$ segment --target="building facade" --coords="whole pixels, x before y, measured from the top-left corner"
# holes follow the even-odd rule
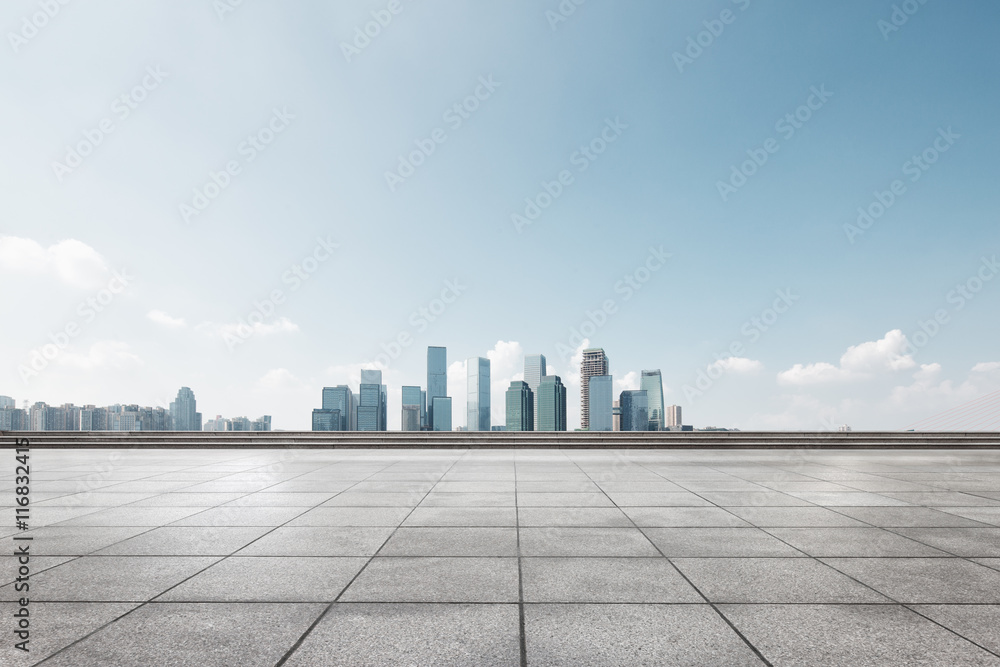
[[[425,394],[419,386],[403,386],[401,392],[401,401],[402,405],[401,420],[401,430],[406,431],[418,431],[423,429],[422,417],[424,413],[424,398]],[[415,419],[412,417],[415,412]]]
[[[433,428],[434,431],[452,431],[452,399],[448,397],[437,396],[433,398],[432,411],[434,415]]]
[[[657,431],[662,430],[665,425],[665,414],[662,383],[662,377],[659,369],[645,370],[641,371],[640,389],[646,391],[648,404],[648,414],[649,430]]]
[[[609,372],[608,359],[603,349],[599,348],[592,348],[583,350],[583,357],[581,363],[581,429],[590,431],[591,407],[591,402],[589,398],[590,385],[589,380],[592,376],[606,376]],[[608,426],[607,430],[611,430],[610,419],[609,417]],[[611,406],[609,398],[608,406],[609,414]]]
[[[539,398],[538,389],[542,379],[547,373],[545,356],[541,354],[534,355],[526,355],[524,362],[524,380],[532,391],[535,398],[534,415],[534,430],[539,430],[539,418],[540,414],[538,402]]]
[[[445,347],[437,346],[429,346],[427,350],[427,374],[426,397],[428,411],[427,420],[429,430],[442,430],[435,427],[434,422],[433,406],[435,398],[447,396],[447,353]]]
[[[566,387],[562,384],[560,376],[546,375],[541,378],[538,388],[537,395],[534,402],[537,406],[538,413],[536,419],[539,431],[567,431],[566,416],[567,409],[566,394]]]
[[[589,423],[588,430],[593,431],[613,431],[613,386],[612,375],[593,375],[588,378],[589,414]]]
[[[491,426],[491,367],[489,358],[475,357],[467,360],[467,431],[489,431]]]
[[[534,400],[533,393],[527,383],[523,381],[512,381],[505,395],[506,431],[534,431]]]
[[[681,407],[676,405],[671,405],[665,409],[665,426],[672,427],[679,427],[683,425]]]
[[[645,431],[650,430],[648,414],[648,395],[646,390],[629,390],[621,392],[619,400],[620,410],[620,431]]]
[[[202,413],[197,412],[195,395],[189,387],[182,387],[178,392],[176,399],[170,405],[170,413],[173,429],[177,431],[202,431]]]

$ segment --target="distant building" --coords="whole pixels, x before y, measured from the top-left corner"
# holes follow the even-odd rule
[[[6,396],[0,396],[0,410],[8,409],[12,409],[16,408],[16,401],[12,397]]]
[[[28,415],[25,410],[11,407],[0,408],[0,430],[5,431],[14,431],[29,430],[29,425]]]
[[[592,348],[583,350],[583,358],[581,362],[581,429],[586,430],[590,429],[591,403],[589,396],[590,387],[589,378],[593,376],[605,376],[609,373],[608,359],[603,349],[599,348]],[[601,430],[611,430],[610,414],[611,406],[611,398],[608,402],[608,421],[607,428]]]
[[[449,397],[435,396],[432,403],[433,427],[433,431],[452,431],[452,399]]]
[[[649,430],[655,431],[662,430],[665,425],[665,413],[661,373],[659,369],[645,370],[641,371],[640,389],[647,392]]]
[[[665,409],[665,425],[672,427],[679,427],[683,424],[681,407],[676,405],[671,405]]]
[[[589,398],[589,431],[612,431],[613,385],[612,375],[591,375],[588,382]]]
[[[489,358],[475,357],[467,360],[467,431],[489,431],[491,424],[491,368]]]
[[[538,403],[538,389],[542,379],[547,373],[545,356],[541,354],[526,355],[524,362],[524,380],[532,391],[534,396],[535,403],[534,408],[534,430],[539,430],[539,419],[540,413]]]
[[[490,428],[492,432],[502,432],[506,430],[506,429],[505,425],[494,425]]]
[[[358,411],[358,430],[364,430],[383,431],[387,430],[387,387],[382,382],[382,371],[374,369],[362,369],[361,374],[360,397]],[[364,426],[362,426],[362,408],[364,408]]]
[[[648,396],[646,390],[629,390],[621,392],[619,401],[621,416],[620,431],[646,431],[650,430],[648,415]]]
[[[339,410],[323,409],[321,408],[312,410],[312,431],[341,431],[340,426],[342,423],[342,418]]]
[[[178,392],[176,400],[170,404],[170,413],[173,429],[177,431],[202,431],[202,414],[196,410],[196,400],[193,391],[187,387],[182,387]],[[120,430],[112,428],[111,430]]]
[[[621,430],[621,409],[619,400],[614,400],[612,406],[612,431],[616,432]]]
[[[402,412],[401,413],[401,430],[406,431],[418,431],[422,429],[422,416],[424,413],[424,393],[419,386],[403,386],[401,393]]]
[[[560,376],[550,375],[543,375],[540,381],[534,402],[537,406],[538,414],[535,415],[539,431],[567,431],[567,418],[566,387],[562,384]]]
[[[534,400],[533,393],[527,383],[522,381],[512,381],[505,395],[506,421],[506,431],[534,431]]]
[[[321,410],[338,410],[340,414],[340,424],[336,430],[349,431],[356,430],[356,415],[354,402],[356,397],[348,385],[339,385],[331,387],[323,387],[322,394]]]
[[[260,432],[270,432],[272,429],[272,417],[269,415],[263,415],[251,423],[251,431]]]
[[[447,396],[447,353],[445,347],[435,346],[429,346],[427,350],[427,379],[426,398],[428,410],[428,417],[427,421],[429,430],[446,430],[437,428],[434,423],[433,407],[435,398]]]

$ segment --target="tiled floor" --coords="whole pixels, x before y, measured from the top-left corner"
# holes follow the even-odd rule
[[[388,665],[773,665],[777,666],[1000,665],[1000,451],[387,450],[32,451],[31,531],[14,530],[12,465],[0,473],[0,538],[4,554],[14,553],[14,535],[31,536],[31,653],[12,648],[16,558],[0,559],[0,664],[80,667]]]

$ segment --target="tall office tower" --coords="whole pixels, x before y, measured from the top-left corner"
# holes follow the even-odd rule
[[[426,391],[428,414],[428,430],[440,430],[435,427],[434,422],[433,406],[435,398],[447,396],[447,356],[445,347],[429,346],[427,350],[427,387]]]
[[[583,358],[581,364],[581,429],[590,431],[590,419],[589,378],[593,376],[604,376],[608,374],[608,359],[602,348],[591,348],[583,351]],[[611,428],[610,421],[607,431]],[[608,410],[611,407],[609,399]]]
[[[195,395],[189,387],[182,387],[178,392],[176,399],[170,405],[171,422],[174,430],[179,431],[202,431],[202,414],[196,411],[196,402]]]
[[[251,423],[251,431],[270,432],[271,430],[271,424],[272,420],[270,415],[263,415]]]
[[[382,382],[382,370],[363,369],[361,373],[361,383],[360,388],[361,398],[359,406],[358,430],[366,430],[383,431],[387,430],[387,388]],[[362,410],[365,416],[365,428],[361,428],[361,418]],[[374,423],[371,419],[374,414]]]
[[[613,385],[612,376],[606,375],[593,375],[588,378],[589,396],[589,431],[611,431],[613,427]]]
[[[649,430],[654,431],[662,430],[665,425],[665,415],[661,372],[658,368],[654,370],[643,370],[641,373],[640,390],[645,390],[647,394]]]
[[[352,390],[346,385],[338,385],[334,387],[324,387],[322,390],[322,400],[321,409],[326,410],[335,410],[339,411],[340,419],[340,424],[334,430],[344,431],[355,430],[354,426],[353,401]]]
[[[491,365],[489,359],[481,357],[467,359],[467,431],[490,431],[491,425]]]
[[[562,384],[559,376],[545,375],[541,379],[538,389],[537,396],[534,401],[538,408],[537,420],[538,426],[537,430],[544,431],[566,431],[566,387]]]
[[[621,431],[645,431],[650,430],[648,414],[648,395],[646,390],[628,390],[621,392],[619,401],[621,416]]]
[[[617,432],[621,430],[621,411],[620,402],[617,400],[615,400],[612,405],[612,430]]]
[[[522,381],[512,381],[505,395],[506,431],[533,431],[534,425],[534,400],[533,393],[527,383]]]
[[[25,410],[12,407],[7,408],[0,408],[0,431],[14,431],[29,430],[28,417]]]
[[[544,355],[539,354],[535,355],[526,355],[524,362],[524,380],[530,387],[535,397],[534,414],[534,430],[539,430],[539,423],[538,388],[543,377],[547,375],[546,366],[546,359]]]
[[[312,412],[312,431],[341,431],[342,418],[340,411],[336,409],[314,409]]]
[[[421,421],[423,392],[419,386],[403,386],[401,394],[402,411],[401,414],[401,430],[406,431],[417,431],[421,430]]]
[[[421,409],[420,414],[420,430],[428,430],[428,423],[427,400],[426,390],[421,389],[421,400],[420,405]]]
[[[0,396],[0,409],[14,409],[16,406],[16,402],[12,397],[6,396]]]
[[[671,405],[665,409],[665,426],[674,426],[679,427],[683,424],[682,419],[681,407],[676,405]]]
[[[434,416],[433,423],[433,431],[452,431],[452,399],[449,397],[435,396],[431,406],[431,412]]]

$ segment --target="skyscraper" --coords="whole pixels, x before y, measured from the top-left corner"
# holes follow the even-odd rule
[[[401,430],[406,431],[417,431],[421,430],[421,421],[423,396],[423,392],[419,386],[403,386],[401,399],[402,407]]]
[[[202,431],[202,414],[196,411],[196,400],[193,391],[187,387],[182,387],[178,392],[176,399],[170,405],[171,422],[174,430],[179,431]]]
[[[665,409],[666,426],[671,427],[680,427],[682,424],[682,416],[681,407],[676,405],[672,405]]]
[[[335,409],[321,409],[312,410],[312,431],[341,431],[342,420],[340,411]]]
[[[340,422],[337,428],[332,430],[351,431],[356,430],[356,415],[354,411],[354,398],[352,390],[346,385],[338,385],[334,387],[323,387],[321,410],[338,410]]]
[[[0,409],[13,409],[17,406],[14,398],[7,396],[0,396]]]
[[[358,408],[357,429],[361,431],[385,431],[387,422],[387,393],[386,386],[382,384],[382,375],[381,370],[365,369],[361,371],[360,398]]]
[[[506,423],[506,431],[532,431],[534,426],[533,412],[534,408],[534,400],[533,393],[527,383],[522,381],[512,381],[509,388],[505,393]]]
[[[545,375],[541,379],[535,400],[538,412],[537,417],[538,428],[535,430],[544,431],[566,431],[566,388],[562,383],[559,376]]]
[[[433,410],[434,398],[447,396],[447,355],[445,347],[429,346],[427,352],[427,387],[426,392],[428,412],[428,430],[439,430],[434,425],[434,417]]]
[[[653,370],[643,370],[641,374],[640,389],[647,392],[649,430],[656,431],[662,430],[665,424],[665,416],[661,373],[659,369]]]
[[[581,429],[590,430],[590,418],[591,414],[589,396],[589,378],[593,376],[603,376],[608,374],[608,359],[603,349],[599,348],[591,348],[583,351],[583,357],[581,363]],[[607,431],[611,429],[610,418],[609,419]],[[610,412],[611,399],[609,398],[608,407]]]
[[[435,396],[432,405],[432,413],[434,414],[433,431],[452,431],[452,399],[449,397]]]
[[[613,427],[612,419],[613,389],[612,375],[592,375],[588,378],[589,426],[589,431],[612,431]]]
[[[620,431],[643,431],[650,430],[648,415],[648,396],[646,390],[629,390],[621,392],[619,402],[621,418]]]
[[[489,359],[481,357],[467,359],[467,431],[490,431],[491,425],[491,367]]]
[[[534,414],[534,430],[539,430],[539,422],[538,389],[543,376],[547,375],[546,368],[546,359],[544,355],[538,354],[534,355],[526,355],[524,362],[524,380],[532,391],[535,397]]]

